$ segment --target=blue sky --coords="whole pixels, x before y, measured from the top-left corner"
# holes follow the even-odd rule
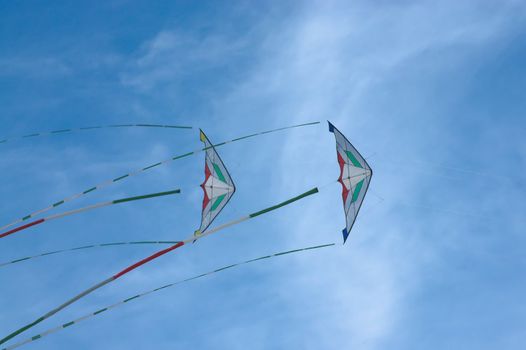
[[[241,260],[308,245],[339,241],[344,222],[333,137],[323,122],[330,119],[368,159],[375,173],[362,211],[346,246],[275,259],[219,274],[157,294],[27,346],[36,349],[189,349],[521,349],[526,341],[525,247],[526,101],[526,7],[522,1],[435,1],[190,2],[117,1],[94,6],[88,2],[3,2],[0,6],[0,94],[2,137],[77,126],[119,123],[151,123],[184,124],[202,128],[216,142],[274,127],[319,120],[319,126],[273,134],[226,146],[219,150],[239,189],[216,223],[224,222],[300,193],[316,185],[326,185],[320,194],[164,257],[87,298],[34,329],[41,331],[146,289]],[[2,143],[0,221],[4,223],[105,180],[201,146],[197,130],[106,130]],[[107,208],[54,222],[2,240],[0,255],[2,261],[48,250],[116,240],[180,239],[199,226],[203,156],[194,156],[128,180],[64,206],[64,210],[124,196],[181,188],[182,195]],[[154,251],[156,247],[128,247],[64,254],[0,269],[0,333],[5,335],[87,287]]]

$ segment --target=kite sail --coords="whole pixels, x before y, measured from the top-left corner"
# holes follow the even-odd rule
[[[206,152],[205,155],[205,177],[204,181],[201,185],[204,193],[202,208],[202,215],[200,228],[194,232],[196,236],[201,235],[209,226],[230,200],[236,189],[233,181],[229,173],[219,155],[210,141],[202,130],[200,130],[200,140],[204,143]]]
[[[372,170],[366,161],[358,151],[334,125],[329,122],[329,131],[334,134],[336,141],[337,156],[340,169],[340,175],[338,180],[342,186],[342,196],[346,218],[346,226],[342,231],[345,244],[362,204],[371,180],[372,174]]]

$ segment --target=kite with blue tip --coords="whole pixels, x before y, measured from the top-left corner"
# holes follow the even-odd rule
[[[368,189],[372,175],[372,170],[369,165],[363,157],[358,151],[348,140],[332,123],[328,122],[330,132],[334,134],[336,142],[337,157],[340,168],[340,175],[338,179],[342,186],[342,196],[346,218],[346,227],[342,230],[344,242],[345,243],[356,219]]]

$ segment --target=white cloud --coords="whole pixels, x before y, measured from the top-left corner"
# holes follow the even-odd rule
[[[381,135],[375,134],[374,126],[381,124],[382,120],[369,120],[368,110],[360,100],[375,104],[376,89],[381,89],[385,79],[394,79],[412,65],[428,65],[425,73],[433,77],[450,65],[465,65],[470,58],[495,43],[508,28],[510,15],[515,9],[516,3],[495,3],[479,8],[467,2],[413,2],[403,6],[378,6],[371,3],[320,2],[306,8],[302,15],[269,32],[264,51],[271,54],[254,67],[251,76],[226,97],[227,106],[233,106],[240,100],[246,105],[272,103],[267,113],[286,123],[300,122],[313,116],[332,120],[358,144],[363,153],[370,154],[379,148],[371,148]],[[417,222],[415,226],[402,222],[396,212],[397,206],[394,200],[380,213],[370,214],[380,221],[370,225],[358,225],[349,244],[340,251],[336,249],[322,259],[314,256],[310,259],[298,257],[293,269],[286,274],[290,280],[287,287],[300,292],[284,297],[295,313],[307,307],[310,328],[317,339],[295,339],[306,348],[347,348],[376,349],[389,336],[399,330],[401,320],[411,313],[410,296],[417,292],[424,273],[440,253],[441,246],[433,247],[432,242],[416,233],[428,226],[430,222]],[[281,149],[280,164],[273,170],[281,175],[273,185],[284,193],[305,189],[317,179],[330,179],[334,174],[333,164],[334,149],[326,139],[331,136],[325,131],[306,135],[289,134]],[[289,241],[308,243],[322,239],[319,233],[327,232],[329,237],[339,239],[338,228],[343,225],[343,217],[334,223],[336,212],[323,200],[301,202],[301,216],[282,224],[296,223]],[[408,198],[413,201],[422,193],[418,191],[423,179],[417,174],[404,174],[404,185],[395,185],[401,176],[377,175],[372,184],[373,190],[379,183],[386,198]],[[418,150],[425,139],[417,137],[406,142],[407,149]],[[449,220],[444,218],[433,230],[448,226]],[[444,131],[436,120],[437,134]],[[374,201],[370,193],[366,208]],[[389,119],[389,110],[384,110],[384,118]],[[404,232],[409,227],[413,227],[414,232]],[[454,210],[444,206],[442,210]]]
[[[185,78],[191,77],[197,73],[220,67],[225,67],[235,62],[247,43],[242,38],[234,40],[220,35],[205,35],[201,38],[169,30],[165,30],[157,34],[154,38],[143,45],[136,59],[132,60],[128,68],[122,75],[121,80],[124,85],[133,87],[141,91],[148,91],[161,85],[179,86]]]

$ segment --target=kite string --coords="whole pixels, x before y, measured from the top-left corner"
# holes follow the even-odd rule
[[[338,180],[333,180],[331,181],[326,183],[322,185],[317,187],[320,191],[320,193],[323,189],[324,190],[330,186],[335,185],[333,184],[338,183]]]
[[[247,260],[229,265],[188,278],[181,280],[150,290],[138,294],[110,305],[91,313],[87,314],[72,321],[63,324],[57,327],[49,329],[39,334],[2,349],[3,350],[11,350],[59,331],[108,311],[123,305],[129,302],[168,288],[197,279],[205,277],[228,269],[237,267],[259,261],[265,260],[271,258],[285,255],[298,253],[303,251],[319,249],[334,246],[335,242],[334,243],[326,244],[285,251]]]

